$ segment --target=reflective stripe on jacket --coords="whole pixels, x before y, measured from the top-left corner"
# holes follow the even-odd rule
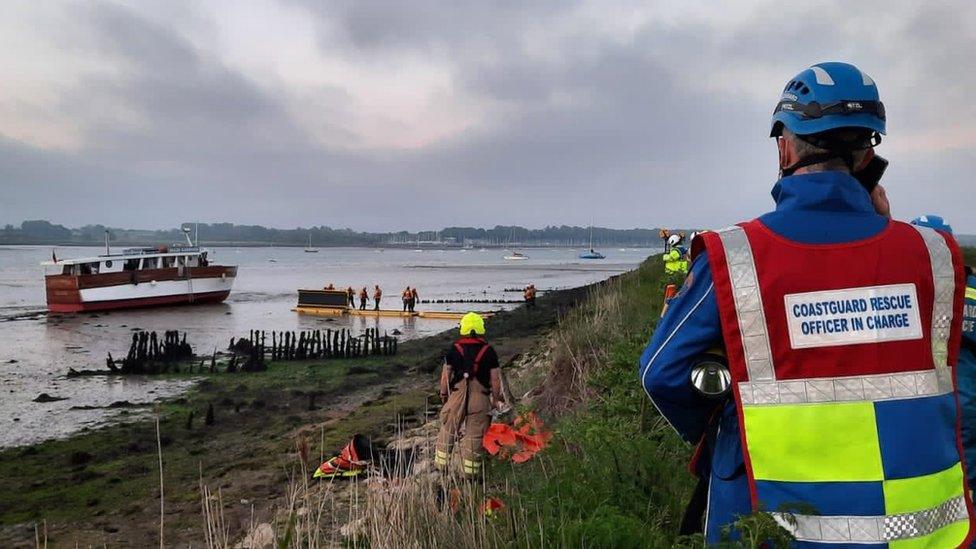
[[[753,509],[770,510],[804,544],[827,547],[840,543],[957,547],[969,537],[973,511],[964,484],[960,451],[958,411],[952,380],[961,334],[964,289],[961,258],[954,241],[931,230],[894,222],[875,237],[847,244],[807,246],[781,239],[757,220],[714,233],[703,234],[732,374]]]

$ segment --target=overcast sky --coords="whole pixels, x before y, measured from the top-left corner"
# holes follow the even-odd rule
[[[786,80],[810,64],[827,60],[853,61],[876,80],[887,108],[889,134],[878,150],[892,161],[885,180],[897,217],[939,212],[964,232],[975,232],[973,168],[976,156],[976,2],[852,1],[817,2],[678,0],[669,2],[422,0],[378,2],[313,0],[73,2],[5,0],[0,4],[0,224],[43,218],[73,226],[90,223],[146,228],[168,227],[193,219],[288,227],[318,225],[370,230],[515,223],[531,227],[565,223],[616,227],[689,226],[718,227],[770,210],[769,191],[776,178],[776,146],[768,137],[769,115]]]

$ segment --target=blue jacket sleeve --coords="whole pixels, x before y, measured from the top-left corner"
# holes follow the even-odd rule
[[[964,307],[963,324],[963,343],[958,362],[956,375],[960,406],[962,411],[962,439],[967,465],[967,474],[970,488],[976,489],[976,299],[967,297]],[[976,277],[970,276],[967,281],[967,288],[976,289]],[[972,294],[967,291],[967,296]]]
[[[666,315],[661,320],[639,361],[639,377],[646,392],[658,410],[685,440],[694,443],[700,439],[717,404],[695,393],[690,384],[690,366],[695,357],[722,343],[721,327],[711,274],[706,255],[702,254],[695,261],[681,291],[670,301]]]

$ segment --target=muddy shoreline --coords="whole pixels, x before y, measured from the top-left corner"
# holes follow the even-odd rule
[[[183,396],[165,400],[153,414],[66,438],[0,451],[0,546],[33,546],[37,524],[54,544],[126,546],[159,545],[159,477],[155,416],[159,417],[165,497],[165,538],[167,544],[199,544],[205,536],[200,511],[200,485],[220,490],[232,539],[246,530],[251,521],[265,521],[283,501],[288,480],[305,462],[313,468],[322,456],[342,445],[354,432],[366,433],[380,443],[392,436],[393,426],[420,425],[436,406],[435,372],[454,334],[452,330],[402,343],[398,355],[355,360],[339,359],[273,363],[265,373],[209,375]],[[589,286],[547,293],[533,310],[522,307],[495,316],[488,324],[489,336],[505,365],[538,345],[537,336],[553,326],[559,316],[587,295]]]

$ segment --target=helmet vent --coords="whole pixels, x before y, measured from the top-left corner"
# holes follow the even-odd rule
[[[808,87],[804,85],[800,91],[801,94],[804,95],[808,94],[810,91]]]

